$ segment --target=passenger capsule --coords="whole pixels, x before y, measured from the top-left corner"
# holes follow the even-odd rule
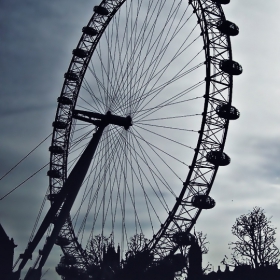
[[[73,71],[70,71],[64,74],[64,78],[69,80],[72,81],[78,81],[79,79],[78,75],[77,74],[72,72]]]
[[[239,34],[239,29],[237,25],[232,22],[228,21],[229,20],[225,20],[223,21],[219,21],[217,24],[217,29],[222,33],[231,36],[235,36]]]
[[[64,153],[64,149],[60,146],[53,145],[49,147],[49,151],[55,154],[63,154]]]
[[[214,208],[216,204],[214,198],[213,200],[210,196],[204,195],[196,195],[192,198],[191,202],[194,207],[201,209],[210,209]]]
[[[60,179],[62,177],[61,173],[57,170],[50,170],[47,172],[47,176],[52,177],[50,178],[55,178]]]
[[[233,106],[231,106],[227,104],[221,104],[216,107],[216,112],[219,117],[224,119],[231,120],[235,120],[239,118],[240,116],[240,112]]]
[[[173,242],[180,246],[188,246],[192,244],[195,240],[195,238],[192,234],[185,232],[178,232],[174,234],[172,240],[173,238]]]
[[[87,35],[90,36],[96,36],[98,33],[98,31],[91,27],[87,26],[86,26],[82,28],[82,32]]]
[[[88,56],[88,52],[82,49],[78,48],[77,48],[73,50],[72,53],[73,55],[78,57],[81,58],[86,58]]]
[[[57,98],[57,102],[64,105],[73,105],[73,103],[71,99],[63,96]]]
[[[207,153],[206,158],[207,161],[212,164],[220,166],[225,166],[229,164],[231,160],[230,161],[230,157],[226,154],[220,151],[211,151]]]
[[[230,0],[211,0],[214,2],[218,4],[229,4],[230,2]]]
[[[62,247],[67,246],[72,242],[65,237],[59,236],[58,236],[55,241],[55,244]]]
[[[230,60],[222,60],[219,65],[220,69],[226,73],[227,73],[231,75],[239,75],[241,74],[243,70],[242,71],[242,66],[237,62]]]
[[[59,129],[66,129],[68,125],[66,122],[60,121],[54,121],[53,124],[52,124],[54,128]]]
[[[99,6],[94,6],[94,7],[93,11],[100,15],[105,16],[109,14],[109,12],[105,7]]]

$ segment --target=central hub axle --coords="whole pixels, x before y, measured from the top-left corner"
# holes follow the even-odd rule
[[[97,126],[104,126],[104,127],[110,124],[121,126],[125,128],[125,130],[128,130],[131,125],[132,127],[132,120],[131,116],[123,117],[115,115],[113,115],[109,110],[106,114],[102,114],[93,112],[78,110],[74,110],[73,114],[73,118],[81,120],[86,122],[91,123]]]

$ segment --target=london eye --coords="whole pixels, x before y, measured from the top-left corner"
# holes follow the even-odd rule
[[[105,0],[93,8],[93,14],[87,25],[82,27],[80,40],[73,50],[71,62],[65,73],[61,92],[57,100],[58,104],[53,126],[52,140],[50,145],[49,186],[46,198],[50,201],[50,208],[39,229],[23,254],[15,274],[17,278],[41,239],[46,238],[45,243],[28,277],[39,276],[54,244],[60,246],[64,256],[55,271],[64,279],[70,274],[85,278],[100,259],[91,257],[92,241],[98,237],[103,247],[107,244],[117,249],[120,260],[124,260],[129,251],[129,244],[134,236],[145,236],[145,246],[140,249],[150,252],[157,261],[181,252],[191,243],[191,232],[202,210],[214,208],[215,201],[210,194],[218,169],[230,163],[230,158],[224,151],[229,122],[239,118],[240,113],[232,104],[233,76],[242,74],[242,66],[233,59],[230,37],[238,35],[238,26],[226,18],[221,5],[229,4],[230,0],[175,0],[171,1],[131,0]]]

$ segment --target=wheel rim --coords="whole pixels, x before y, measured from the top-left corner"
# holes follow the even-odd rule
[[[193,1],[188,5],[182,1],[174,1],[172,8],[165,6],[166,0],[159,3],[147,2],[146,16],[154,7],[175,17],[167,20],[166,26],[151,16],[150,22],[156,22],[159,27],[152,27],[149,32],[163,26],[172,31],[168,36],[163,32],[159,40],[148,37],[146,46],[139,30],[131,36],[115,35],[122,26],[123,14],[129,15],[127,20],[130,30],[136,30],[131,20],[138,10],[136,3],[133,8],[130,1],[104,1],[100,4],[109,10],[109,16],[101,16],[95,13],[88,25],[98,31],[97,36],[93,37],[83,34],[76,48],[86,50],[89,54],[84,58],[73,56],[68,72],[76,73],[80,78],[75,81],[65,79],[60,97],[65,97],[72,101],[73,106],[59,101],[55,122],[65,122],[68,126],[62,129],[54,128],[52,146],[61,146],[65,152],[61,154],[51,152],[50,170],[58,170],[63,177],[59,178],[50,177],[50,196],[58,193],[79,154],[88,142],[88,137],[94,132],[94,126],[72,119],[75,109],[105,113],[109,112],[126,117],[131,114],[133,121],[133,126],[127,130],[110,126],[106,128],[91,168],[94,172],[85,181],[85,186],[94,178],[94,188],[84,187],[81,191],[77,201],[83,201],[82,207],[78,204],[74,205],[72,219],[68,219],[59,235],[69,240],[70,244],[61,247],[64,253],[75,257],[78,266],[82,267],[91,263],[85,249],[88,243],[83,241],[97,234],[111,235],[112,231],[115,244],[120,243],[123,257],[127,248],[127,240],[134,234],[143,232],[150,241],[148,246],[158,256],[164,256],[177,246],[172,238],[177,231],[189,232],[195,223],[202,209],[191,206],[190,199],[197,194],[208,195],[219,167],[206,161],[206,154],[214,149],[223,152],[229,120],[218,117],[215,110],[219,104],[231,104],[232,77],[219,69],[219,62],[224,59],[232,59],[229,37],[219,32],[215,27],[215,23],[225,18],[221,6],[209,1]],[[87,210],[91,204],[96,206],[92,216],[96,217],[96,224],[88,231],[89,224],[80,223],[85,216],[78,216]],[[194,23],[190,29],[189,42],[179,38],[180,31],[190,22]],[[110,51],[119,48],[121,41],[131,41],[134,45],[129,43],[129,48],[123,52]],[[152,48],[143,64],[144,50],[163,42],[161,48],[157,46],[158,53]],[[186,50],[193,50],[192,56],[183,57],[186,51],[177,56],[181,43]],[[163,71],[171,59],[163,56],[173,48],[175,60]],[[116,57],[122,57],[126,63],[124,72],[118,59],[113,62]],[[90,81],[94,77],[95,81],[95,94],[93,98]],[[184,78],[194,82],[187,87],[182,82]],[[145,215],[139,218],[142,206],[147,206]],[[187,143],[181,140],[183,130],[186,134]],[[153,62],[147,72],[145,66],[147,61]],[[119,191],[124,184],[123,191],[113,192],[113,184]],[[134,212],[134,218],[125,220],[127,216]],[[120,42],[113,47],[113,43],[118,36]],[[152,59],[158,55],[162,58],[160,62]],[[174,24],[178,18],[184,18],[178,25]],[[106,218],[111,207],[112,214],[112,218]],[[103,209],[103,214],[97,215],[99,207]],[[215,15],[206,13],[207,10],[215,11]],[[127,54],[136,50],[133,58]],[[147,83],[152,72],[155,77]],[[151,194],[157,197],[154,201],[150,198]],[[166,42],[174,36],[171,44]],[[178,75],[173,73],[176,65]],[[102,194],[110,200],[101,199]],[[117,201],[117,205],[112,206],[112,201]],[[155,64],[159,70],[153,72]],[[121,228],[119,235],[115,229]],[[142,188],[140,195],[135,193]],[[129,210],[124,212],[125,205]],[[138,68],[138,76],[134,75]],[[99,228],[103,221],[104,227]],[[128,228],[133,230],[128,234]],[[192,123],[193,127],[186,124]],[[97,176],[98,172],[103,175]]]

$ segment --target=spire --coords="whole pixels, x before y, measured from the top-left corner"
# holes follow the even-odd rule
[[[12,272],[13,262],[14,248],[18,246],[14,244],[14,241],[11,237],[11,241],[3,228],[1,224],[0,225],[0,277],[12,275],[11,274]]]
[[[227,273],[229,273],[230,272],[229,267],[227,264],[224,272]]]
[[[198,243],[195,240],[191,246],[189,252],[189,274],[188,278],[189,280],[196,279],[200,279],[198,278],[202,276],[202,254],[201,249]]]
[[[120,245],[118,244],[117,252],[118,258],[118,262],[120,262]]]
[[[14,240],[13,238],[9,239],[9,238],[1,224],[0,222],[0,244],[10,244],[10,246],[14,248],[18,246],[14,244]],[[1,249],[1,245],[0,247]]]
[[[9,238],[2,226],[0,222],[0,238],[1,242],[8,241],[9,241]]]

